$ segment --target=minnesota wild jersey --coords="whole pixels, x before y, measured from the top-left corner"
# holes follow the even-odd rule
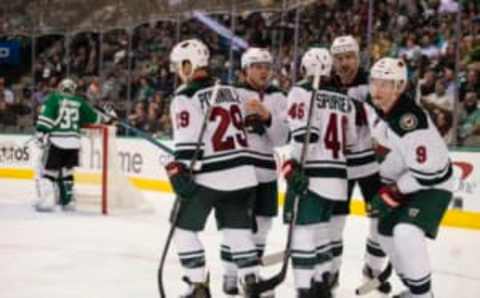
[[[262,183],[273,181],[277,179],[276,166],[274,156],[274,147],[285,145],[287,142],[289,130],[287,120],[287,100],[285,94],[279,89],[272,86],[268,87],[264,90],[260,91],[253,89],[247,84],[238,84],[236,89],[241,101],[245,102],[251,99],[259,99],[266,108],[270,111],[271,121],[266,127],[265,134],[261,135],[254,133],[247,133],[249,145],[254,162],[258,181]]]
[[[83,98],[58,92],[52,92],[47,98],[41,108],[36,125],[36,130],[42,132],[50,134],[50,139],[51,143],[60,148],[67,149],[76,149],[80,148],[80,130],[83,125],[99,123],[101,121],[101,117]]]
[[[216,98],[212,99],[214,84],[213,80],[205,77],[183,85],[178,88],[170,107],[175,151],[175,159],[189,167],[195,152],[202,125],[207,110],[211,105],[211,111],[200,147],[199,158],[194,170],[196,183],[216,190],[227,191],[237,190],[257,185],[254,167],[254,155],[250,152],[247,136],[243,126],[244,121],[243,116],[244,112],[243,107],[235,88],[225,85],[220,85]]]
[[[425,111],[416,104],[413,99],[406,95],[402,95],[389,113],[385,114],[371,105],[371,109],[369,123],[374,139],[377,158],[380,163],[380,174],[383,183],[388,184],[396,183],[401,192],[408,194],[427,189],[435,189],[451,191],[453,186],[452,165],[446,144],[432,121]]]
[[[360,69],[352,83],[348,85],[343,85],[338,77],[336,80],[336,85],[340,92],[349,96],[355,100],[355,104],[357,107],[357,121],[356,125],[358,138],[359,140],[355,148],[351,148],[351,153],[348,159],[348,175],[349,179],[356,179],[370,176],[378,172],[379,168],[378,164],[375,158],[375,154],[373,147],[371,134],[366,121],[366,110],[364,106],[369,92],[368,81],[368,73]]]
[[[322,86],[320,90],[316,92],[313,102],[314,106],[311,124],[311,142],[308,148],[305,168],[305,172],[310,181],[309,190],[325,198],[336,201],[347,201],[347,160],[350,148],[354,147],[358,141],[355,128],[356,107],[351,98],[338,92],[336,88]],[[300,160],[302,150],[307,129],[308,113],[313,90],[310,81],[301,81],[290,90],[288,97],[288,117],[292,138],[290,143],[292,159]]]

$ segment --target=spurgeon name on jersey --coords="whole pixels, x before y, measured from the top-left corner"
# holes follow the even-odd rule
[[[271,121],[266,127],[266,133],[262,135],[247,132],[250,151],[253,158],[258,181],[262,183],[273,181],[277,179],[276,166],[274,156],[274,147],[285,145],[287,141],[289,132],[287,120],[287,102],[285,94],[278,88],[271,86],[260,92],[251,88],[245,84],[237,84],[236,89],[242,102],[255,98],[259,99],[266,108],[270,111]]]
[[[59,148],[70,149],[75,149],[80,148],[80,129],[87,124],[99,123],[101,120],[101,116],[82,98],[78,96],[70,95],[59,92],[52,92],[48,97],[42,107],[36,125],[37,132],[38,131],[50,134],[50,141]]]
[[[424,110],[417,106],[413,99],[407,95],[403,95],[387,115],[372,106],[369,107],[375,112],[369,114],[375,117],[369,121],[374,139],[377,157],[380,164],[380,173],[383,183],[388,184],[396,183],[400,191],[406,194],[432,188],[451,191],[452,185],[452,165],[448,153],[448,149],[443,139],[430,118]]]
[[[174,128],[175,159],[189,167],[196,148],[198,138],[207,109],[211,106],[211,112],[200,148],[198,163],[194,170],[197,184],[218,190],[235,190],[257,185],[253,163],[253,157],[249,150],[249,146],[246,133],[243,126],[243,107],[234,88],[226,85],[220,85],[216,99],[211,99],[214,86],[212,79],[201,79],[183,85],[178,88],[171,105],[171,115]]]
[[[349,148],[355,145],[357,141],[355,122],[356,109],[351,98],[345,95],[338,93],[336,88],[321,88],[314,97],[314,108],[311,123],[311,142],[307,151],[305,171],[310,180],[309,189],[321,196],[331,200],[342,201],[347,200],[347,158]],[[291,89],[288,98],[289,109],[288,116],[292,135],[291,146],[291,156],[299,161],[307,128],[307,119],[311,96],[313,90],[310,82],[302,81]]]

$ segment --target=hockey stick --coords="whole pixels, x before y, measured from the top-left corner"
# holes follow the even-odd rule
[[[287,273],[290,255],[291,255],[291,250],[293,234],[297,220],[299,203],[300,200],[299,195],[296,195],[293,202],[292,217],[288,227],[286,247],[283,257],[282,267],[279,273],[268,279],[262,280],[253,285],[252,290],[253,296],[258,295],[262,293],[273,289],[284,281]],[[310,144],[312,117],[314,109],[315,97],[319,87],[320,76],[319,71],[321,70],[317,67],[314,77],[312,94],[310,100],[310,104],[308,112],[305,138],[300,157],[300,165],[303,172],[305,167],[307,151]]]
[[[356,295],[365,295],[369,293],[374,290],[378,289],[382,284],[386,282],[387,279],[391,276],[392,272],[392,266],[391,262],[389,262],[386,268],[376,277],[366,282],[355,290]]]
[[[161,143],[150,134],[140,129],[134,127],[129,124],[128,122],[121,119],[115,116],[111,115],[108,114],[103,108],[97,107],[93,107],[102,117],[106,118],[110,118],[115,121],[118,125],[122,126],[127,129],[132,131],[137,135],[159,148],[166,153],[170,155],[174,154],[173,150],[169,147]]]
[[[161,298],[166,298],[163,282],[163,274],[165,262],[171,242],[173,238],[174,233],[179,217],[179,212],[181,208],[182,198],[176,197],[174,204],[172,208],[171,215],[170,219],[171,223],[168,235],[163,249],[157,274],[157,278],[159,291]],[[216,101],[217,96],[220,84],[220,81],[217,80],[213,88],[212,94],[210,98],[210,102],[205,113],[199,135],[197,141],[195,150],[190,164],[190,175],[193,177],[194,168],[198,160],[200,152],[201,145],[204,137],[211,112]]]

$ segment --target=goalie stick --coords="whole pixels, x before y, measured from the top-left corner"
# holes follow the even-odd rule
[[[137,135],[159,148],[166,153],[173,156],[174,152],[171,148],[161,143],[157,140],[150,134],[142,130],[132,126],[127,122],[113,115],[108,114],[105,110],[105,109],[98,107],[94,107],[95,110],[101,115],[105,118],[110,118],[115,121],[118,125],[122,126],[127,129],[133,131]]]
[[[291,249],[293,234],[295,227],[298,214],[298,210],[300,198],[297,194],[294,198],[292,212],[292,217],[288,227],[286,247],[283,256],[283,261],[281,271],[270,278],[259,281],[253,285],[251,291],[254,296],[259,295],[262,293],[273,289],[284,281],[287,273],[289,260],[291,253]],[[320,76],[319,71],[321,70],[317,66],[313,81],[313,88],[308,112],[305,138],[300,157],[300,165],[303,172],[306,161],[307,150],[310,144],[311,130],[315,96],[317,93],[319,86]]]
[[[182,198],[177,197],[172,208],[170,220],[171,220],[171,224],[167,238],[163,249],[157,274],[157,278],[159,291],[161,298],[166,298],[163,282],[163,276],[164,266],[165,262],[178,220],[182,202]],[[190,173],[193,178],[193,170],[198,160],[201,146],[210,116],[212,110],[215,103],[219,88],[220,83],[217,79],[213,88],[212,93],[210,100],[210,104],[207,108],[203,120],[199,135],[197,141],[195,150],[190,164]]]

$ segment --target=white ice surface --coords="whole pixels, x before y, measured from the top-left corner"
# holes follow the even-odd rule
[[[155,207],[155,213],[146,214],[105,216],[89,213],[37,213],[32,210],[33,182],[18,180],[0,180],[0,298],[151,298],[158,297],[156,276],[159,259],[169,227],[167,220],[172,200],[171,196],[154,193],[145,194]],[[430,244],[435,298],[480,298],[480,232],[448,228],[443,228],[437,241]],[[353,290],[360,283],[364,240],[367,227],[365,218],[350,217],[345,233],[346,243],[340,288],[337,293],[337,298],[354,297]],[[207,262],[210,269],[212,297],[221,297],[221,281],[222,269],[218,253],[219,238],[211,220],[207,229],[201,236],[207,248]],[[182,272],[173,248],[169,255],[165,270],[165,283],[168,297],[177,297],[183,291]],[[278,222],[271,233],[268,244],[269,252],[281,250],[285,239],[285,227]],[[288,280],[277,289],[277,297],[294,297],[292,275],[289,271]],[[278,267],[273,267],[263,274],[268,275],[278,271]],[[396,290],[402,290],[397,279],[395,283]]]

